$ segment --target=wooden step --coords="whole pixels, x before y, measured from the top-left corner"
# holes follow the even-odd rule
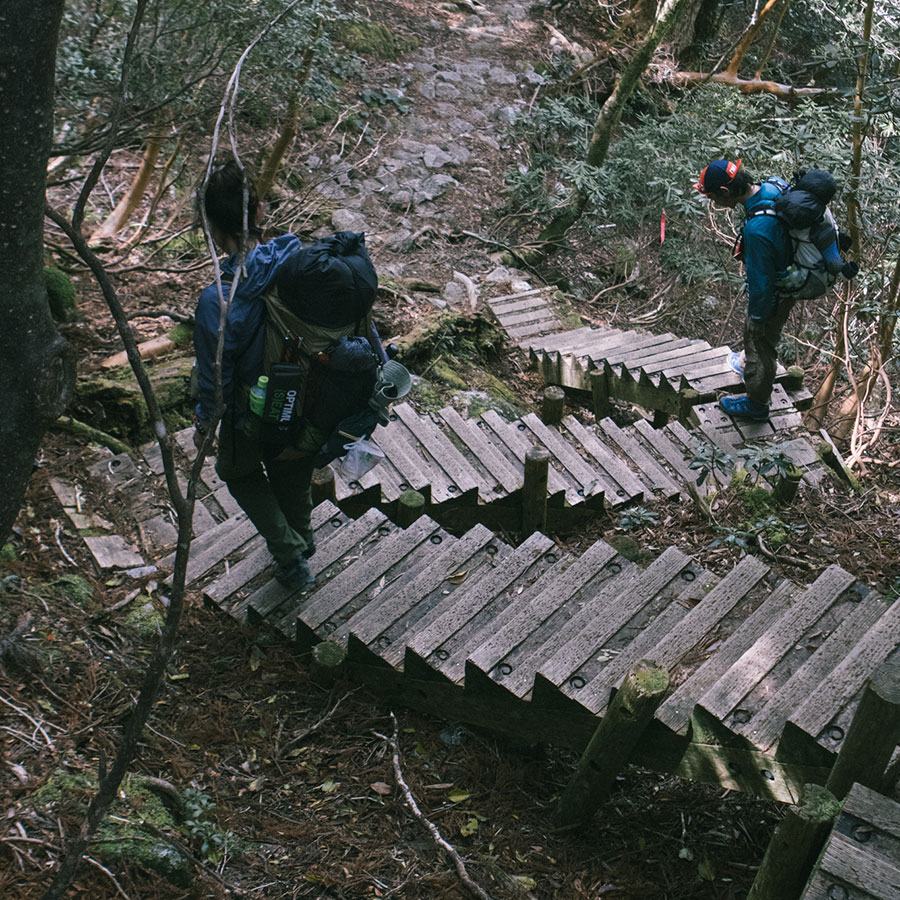
[[[584,337],[598,334],[597,330],[587,325],[578,329],[534,338],[527,341],[528,348],[536,353],[568,352],[561,349],[573,342],[581,341]],[[610,333],[621,334],[618,329],[609,329]]]
[[[633,426],[633,432],[636,437],[653,456],[667,467],[675,479],[685,485],[693,484],[701,494],[707,493],[712,487],[705,478],[703,484],[698,484],[699,470],[691,469],[689,459],[685,458],[684,452],[677,445],[672,442],[663,430],[656,429],[645,419],[638,419]]]
[[[710,715],[732,730],[746,723],[765,705],[766,699],[779,689],[840,621],[850,604],[840,602],[854,582],[854,577],[838,566],[832,565],[816,580],[778,621],[749,648],[699,701],[698,705]]]
[[[640,480],[649,488],[650,495],[668,498],[677,496],[680,492],[680,487],[670,476],[638,443],[634,438],[628,435],[610,419],[606,417],[597,426],[607,445],[614,446],[621,455],[629,460],[630,464],[638,471]]]
[[[555,544],[548,537],[536,532],[504,559],[503,565],[495,568],[474,584],[444,600],[417,622],[406,638],[406,658],[412,653],[424,660],[487,607],[505,605],[509,600],[506,592],[524,586],[540,577],[544,566],[551,564],[543,558],[552,553],[552,563],[557,559]],[[385,654],[385,658],[395,666],[400,662],[399,647],[394,647]]]

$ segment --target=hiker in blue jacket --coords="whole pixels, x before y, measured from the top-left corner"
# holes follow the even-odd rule
[[[248,396],[263,366],[266,308],[262,295],[272,286],[279,266],[301,247],[298,237],[287,233],[262,244],[260,227],[261,207],[254,185],[250,184],[247,214],[249,249],[225,323],[222,381],[224,408],[219,433],[216,472],[264,539],[278,566],[275,577],[284,585],[298,590],[313,582],[307,561],[315,549],[310,520],[312,506],[310,488],[313,467],[311,455],[279,460],[279,451],[269,451],[244,433]],[[216,246],[230,255],[221,266],[225,301],[238,274],[238,256],[244,224],[244,191],[242,171],[233,160],[213,171],[202,199]],[[194,339],[198,376],[199,400],[196,407],[195,445],[200,449],[212,422],[215,405],[215,362],[221,308],[216,283],[201,292],[196,309]]]
[[[780,294],[777,285],[779,274],[785,272],[791,263],[791,240],[782,222],[773,215],[753,215],[758,210],[774,206],[774,201],[787,185],[775,178],[759,184],[742,168],[740,159],[735,162],[722,159],[710,163],[703,171],[694,187],[717,207],[730,209],[742,204],[746,218],[743,233],[743,257],[746,271],[747,309],[743,334],[745,357],[743,376],[747,394],[741,397],[722,397],[718,404],[731,417],[767,422],[769,415],[769,404],[777,367],[777,344],[796,298]]]

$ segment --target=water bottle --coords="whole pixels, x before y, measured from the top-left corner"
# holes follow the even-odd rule
[[[259,436],[269,378],[261,374],[256,385],[250,390],[249,399],[249,412],[245,425],[245,434],[251,439]]]

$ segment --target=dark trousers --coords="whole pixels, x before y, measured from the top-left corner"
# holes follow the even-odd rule
[[[768,406],[777,370],[777,347],[784,326],[796,302],[796,298],[786,297],[779,297],[773,315],[763,323],[753,322],[747,314],[744,327],[744,348],[746,356],[744,372],[744,380],[748,399],[754,403]]]
[[[277,461],[272,457],[279,451],[268,452],[226,421],[220,429],[216,471],[234,498],[266,541],[269,550],[278,564],[291,567],[312,540],[311,519],[312,501],[310,487],[313,468],[311,455],[297,460]]]

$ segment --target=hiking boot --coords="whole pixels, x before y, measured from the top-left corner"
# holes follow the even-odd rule
[[[295,590],[301,590],[308,587],[314,583],[315,579],[311,573],[306,559],[301,554],[294,563],[287,566],[279,564],[274,577],[282,586]]]
[[[745,355],[743,352],[732,351],[729,355],[728,362],[733,371],[735,372],[743,379],[744,375]]]
[[[731,417],[746,419],[758,422],[765,422],[769,420],[769,405],[753,403],[746,396],[740,397],[725,397],[719,399],[719,407]]]

